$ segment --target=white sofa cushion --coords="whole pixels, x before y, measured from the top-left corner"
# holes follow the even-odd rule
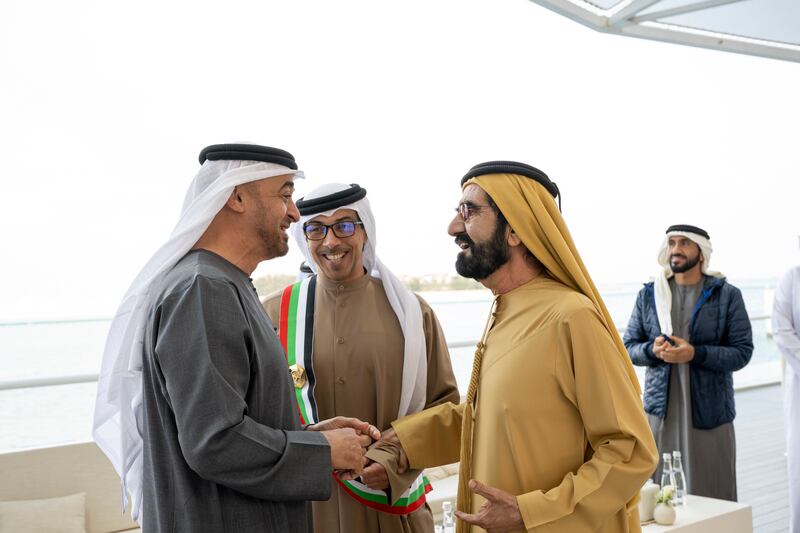
[[[8,501],[0,502],[0,533],[34,532],[39,533],[86,533],[85,524],[85,493],[80,493],[67,496],[47,499]]]
[[[130,517],[130,510],[123,515],[120,480],[111,463],[94,442],[86,442],[0,454],[0,500],[28,500],[59,497],[67,494],[86,493],[85,529],[89,533],[105,533],[122,531],[137,527]]]

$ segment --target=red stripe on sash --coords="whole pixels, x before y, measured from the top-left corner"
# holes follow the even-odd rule
[[[279,321],[279,339],[284,351],[287,360],[288,362],[288,332],[289,312],[291,300],[291,296],[293,291],[294,285],[290,285],[285,288],[281,297]],[[297,408],[298,414],[302,425],[306,425],[307,423],[298,403]]]
[[[281,299],[280,307],[279,326],[279,338],[284,351],[288,359],[288,319],[290,303],[293,285],[290,285],[284,289]]]
[[[406,515],[416,510],[426,503],[426,497],[423,495],[407,506],[403,507],[392,506],[371,501],[363,498],[353,492],[340,480],[334,472],[333,477],[342,489],[350,496],[362,504],[368,507],[378,511],[394,515]],[[430,484],[426,484],[424,487],[425,494],[431,492],[432,488]]]

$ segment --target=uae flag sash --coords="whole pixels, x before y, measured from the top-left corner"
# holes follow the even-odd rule
[[[314,397],[314,392],[316,381],[313,365],[313,332],[316,276],[311,276],[285,288],[281,298],[278,332],[280,341],[286,354],[287,361],[294,383],[300,420],[304,424],[313,424],[319,421],[317,403]],[[409,514],[426,503],[425,495],[432,490],[429,480],[422,473],[393,504],[386,491],[373,489],[356,480],[343,480],[334,474],[334,479],[346,493],[364,505],[381,512],[398,515]]]

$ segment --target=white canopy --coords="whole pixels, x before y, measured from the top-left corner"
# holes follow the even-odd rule
[[[796,0],[591,0],[530,0],[533,2],[599,31],[674,43],[791,61],[800,62],[800,1]]]

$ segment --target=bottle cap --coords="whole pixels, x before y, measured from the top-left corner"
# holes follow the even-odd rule
[[[674,457],[680,458],[681,456],[681,452],[679,451],[674,451],[673,454]]]
[[[667,452],[665,452],[662,457],[663,457],[664,461],[665,460],[671,459],[671,454]]]

